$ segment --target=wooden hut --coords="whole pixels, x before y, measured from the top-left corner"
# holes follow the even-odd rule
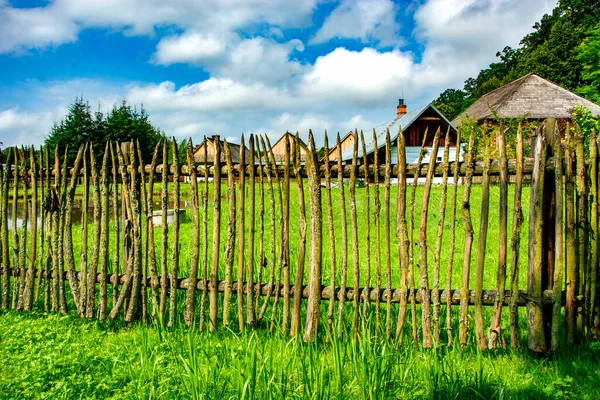
[[[349,149],[353,149],[354,143],[354,136],[352,131],[349,131],[340,141],[340,148],[337,147],[337,143],[333,142],[335,144],[329,149],[329,154],[324,156],[322,160],[327,160],[331,163],[336,163],[340,155]]]
[[[287,137],[290,144],[290,152],[293,151],[295,139],[295,136],[288,132],[286,132],[272,147],[274,157],[277,164],[280,164],[284,162],[286,137]],[[308,151],[308,148],[305,142],[301,139],[299,139],[300,153],[300,160],[303,165],[306,160],[306,155]],[[293,160],[293,156],[294,155],[290,154],[290,160]]]
[[[204,163],[205,146],[206,148],[207,158],[206,163],[211,165],[214,161],[215,153],[215,143],[218,139],[220,150],[220,163],[226,163],[224,148],[224,141],[217,135],[205,139],[201,144],[197,145],[194,151],[194,161],[197,163]],[[235,164],[239,164],[240,160],[240,150],[241,146],[238,144],[228,143],[230,149],[232,161]],[[245,162],[249,164],[250,160],[249,151],[246,146],[245,155]]]
[[[395,119],[376,128],[377,136],[377,148],[376,150],[371,135],[365,135],[367,158],[372,161],[374,150],[378,152],[379,163],[383,163],[385,159],[385,143],[386,131],[389,130],[392,144],[391,153],[391,164],[397,163],[397,138],[400,129],[403,133],[405,141],[407,163],[417,163],[424,135],[426,134],[425,143],[428,148],[432,147],[434,137],[437,130],[441,131],[440,147],[436,156],[438,161],[443,161],[444,145],[444,140],[447,129],[450,128],[449,161],[455,161],[457,157],[456,147],[456,129],[451,122],[430,103],[415,110],[408,112],[404,101],[400,98],[397,110],[397,115]],[[353,147],[342,152],[342,161],[347,164],[352,160]],[[428,164],[431,151],[427,153],[422,162]],[[359,157],[361,163],[363,156],[359,146]],[[457,156],[461,160],[461,151]]]
[[[494,121],[494,113],[503,118],[515,118],[524,116],[532,120],[541,120],[552,117],[562,120],[571,119],[573,108],[577,105],[585,106],[595,115],[600,114],[600,106],[589,101],[535,74],[530,73],[483,96],[476,101],[466,110],[452,121],[453,125],[458,127],[465,118],[475,118],[481,122],[485,120]]]

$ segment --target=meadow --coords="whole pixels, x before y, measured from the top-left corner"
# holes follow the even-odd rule
[[[308,399],[349,398],[372,399],[397,398],[432,399],[535,399],[550,398],[597,399],[600,394],[600,342],[585,343],[572,348],[564,348],[550,356],[539,358],[524,349],[500,349],[478,353],[473,342],[464,351],[458,346],[443,346],[428,350],[396,343],[371,334],[367,327],[363,327],[357,340],[337,340],[336,336],[314,343],[307,343],[263,330],[248,330],[242,333],[223,330],[214,333],[198,332],[196,328],[178,328],[169,332],[151,324],[83,320],[78,317],[32,312],[0,311],[0,398],[88,398],[143,399],[157,398],[230,399],[272,399],[289,398]]]
[[[95,321],[80,319],[74,311],[64,316],[40,312],[0,311],[0,359],[4,360],[0,373],[0,398],[217,398],[510,398],[598,398],[600,378],[600,345],[588,342],[539,357],[526,350],[526,325],[524,310],[520,312],[521,348],[477,352],[470,322],[469,344],[463,351],[456,342],[451,346],[441,345],[427,351],[407,340],[402,345],[394,338],[388,340],[375,325],[374,307],[367,308],[356,339],[351,336],[351,302],[342,320],[342,336],[331,335],[323,325],[316,343],[304,343],[281,333],[279,315],[275,315],[273,332],[269,332],[267,323],[260,323],[256,329],[221,328],[215,333],[199,332],[196,326],[186,328],[182,321],[184,292],[180,291],[176,327],[168,330],[155,320],[126,324],[120,316],[115,320]],[[378,217],[380,233],[383,240],[383,208],[378,215],[373,211],[375,187],[371,186],[368,206],[365,186],[357,189],[358,238],[362,286],[369,267],[373,288],[377,271],[375,263],[375,222]],[[453,287],[460,287],[464,234],[460,212],[463,186],[458,186],[455,252],[450,254],[448,233],[452,222],[449,205],[446,209],[441,254],[442,272],[451,256],[454,260]],[[484,289],[495,289],[498,241],[498,187],[492,184]],[[265,282],[272,266],[270,249],[279,247],[279,211],[276,207],[274,241],[270,217],[269,190],[265,184],[264,235],[263,252],[267,260],[261,272]],[[192,244],[191,209],[188,203],[185,218],[180,226],[180,277],[188,274]],[[290,244],[291,260],[297,260],[299,206],[296,184],[291,182]],[[521,289],[525,287],[529,189],[525,186],[522,200],[525,220],[521,234],[519,273]],[[390,195],[392,287],[398,287],[399,281],[395,228],[396,187],[392,186]],[[441,187],[433,186],[430,203],[427,236],[431,251],[434,242],[441,202]],[[476,185],[472,188],[471,207],[475,237],[472,258],[476,255],[480,217],[481,187]],[[341,250],[341,224],[338,189],[332,189],[337,261],[339,265]],[[211,242],[213,194],[211,184],[207,191],[206,238],[201,235],[202,244]],[[221,252],[227,240],[227,199],[224,186],[221,195]],[[326,229],[323,234],[323,284],[329,284],[330,252]],[[82,252],[81,224],[72,228],[77,266]],[[262,224],[259,216],[255,221],[255,261],[260,259],[259,240]],[[422,189],[419,185],[416,192],[415,221],[420,219]],[[351,223],[348,211],[348,262],[352,265]],[[212,260],[211,250],[200,245],[200,260]],[[155,227],[156,251],[160,261],[160,227]],[[88,216],[88,247],[92,242],[93,217]],[[458,328],[458,307],[452,307],[454,333]],[[428,251],[428,262],[431,283],[434,252]],[[509,217],[513,214],[513,186],[509,191]],[[221,254],[218,279],[224,279],[224,258]],[[366,222],[369,212],[370,246],[366,245]],[[484,309],[485,325],[489,326],[491,306]],[[508,332],[508,309],[501,324],[504,332]],[[182,183],[183,199],[189,199],[189,186]],[[441,276],[440,287],[446,287],[445,271]],[[447,343],[443,321],[441,343]],[[385,271],[382,244],[380,268]],[[327,301],[323,301],[321,312],[326,315]],[[405,338],[410,336],[409,321],[405,329]],[[348,285],[352,284],[352,272],[348,270]],[[205,220],[201,200],[200,221]],[[472,267],[470,285],[473,289],[474,271]],[[509,241],[513,221],[509,218]],[[169,229],[169,247],[174,232]],[[394,320],[398,305],[392,305]],[[371,262],[365,262],[368,248]],[[262,214],[257,200],[257,216]],[[380,187],[382,207],[384,188]],[[350,195],[346,186],[346,203]]]

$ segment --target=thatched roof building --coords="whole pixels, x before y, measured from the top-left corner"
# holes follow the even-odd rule
[[[587,107],[595,115],[600,114],[600,106],[593,103],[535,74],[530,73],[483,96],[476,101],[466,110],[453,120],[452,124],[456,127],[460,126],[462,120],[468,117],[475,118],[479,121],[494,119],[493,111],[503,118],[516,118],[526,115],[530,119],[543,119],[552,117],[562,119],[572,119],[572,111],[575,105],[581,105]]]

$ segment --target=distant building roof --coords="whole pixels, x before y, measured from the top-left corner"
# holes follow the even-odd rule
[[[559,118],[571,118],[574,105],[582,105],[588,108],[594,114],[600,114],[600,106],[593,103],[535,74],[530,73],[483,96],[476,101],[466,110],[452,121],[455,126],[459,126],[462,120],[468,116],[480,120],[493,118],[493,109],[500,117],[509,118],[514,118],[526,115],[532,119],[540,119],[552,117]]]
[[[230,150],[231,158],[233,164],[240,164],[240,152],[241,146],[238,144],[228,142],[228,146]],[[201,144],[197,145],[194,151],[195,162],[204,162],[203,152],[200,152],[200,148],[203,146],[201,145],[207,143],[214,144],[215,138],[207,137]],[[222,159],[224,156],[224,140],[219,140],[220,153]],[[244,158],[246,163],[250,162],[250,156],[248,147],[245,147],[245,154]],[[208,163],[212,163],[213,161],[209,155]],[[255,164],[258,160],[255,154]]]
[[[431,108],[447,123],[454,128],[451,122],[441,113],[437,110],[433,104],[430,103],[394,119],[388,123],[384,124],[380,131],[377,134],[377,148],[380,149],[385,147],[385,143],[386,131],[389,130],[391,142],[394,142],[398,136],[399,130],[405,131],[427,111]],[[353,149],[347,149],[342,155],[342,161],[347,161],[352,159]],[[366,153],[371,154],[374,150],[374,144],[373,140],[366,140]],[[359,157],[362,156],[362,152],[358,152],[360,153]]]

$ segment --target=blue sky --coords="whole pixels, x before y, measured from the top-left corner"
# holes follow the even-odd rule
[[[243,133],[265,133],[275,138],[288,130],[306,137],[310,128],[320,140],[324,131],[344,133],[354,128],[368,130],[394,118],[397,99],[404,96],[410,109],[428,103],[447,87],[462,88],[462,82],[495,60],[495,53],[506,45],[517,46],[520,38],[531,30],[532,25],[556,5],[552,0],[432,0],[410,1],[372,0],[329,1],[249,0],[169,0],[44,0],[14,1],[0,0],[0,143],[41,145],[53,123],[60,121],[76,96],[82,96],[95,108],[105,111],[125,99],[133,105],[145,105],[152,122],[168,135],[200,141],[204,135],[219,134],[234,141]]]

